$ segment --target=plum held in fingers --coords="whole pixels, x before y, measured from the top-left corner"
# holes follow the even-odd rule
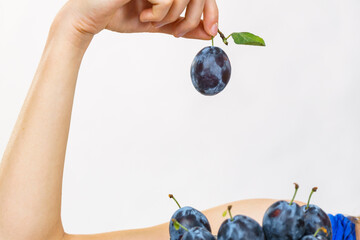
[[[293,202],[297,191],[299,187],[295,183],[295,193],[293,198],[290,202],[284,201],[278,201],[271,205],[267,210],[264,215],[263,222],[263,229],[267,240],[298,240],[304,235],[305,231],[304,216],[304,212],[299,205]]]
[[[315,232],[320,228],[322,227],[326,229],[326,231],[320,231],[318,234],[318,239],[320,235],[321,236],[328,240],[332,240],[332,228],[330,219],[328,215],[319,207],[310,203],[310,200],[313,193],[317,191],[317,187],[314,187],[311,192],[308,201],[307,205],[302,206],[302,210],[304,211],[305,231],[306,236]]]
[[[224,221],[220,227],[218,232],[217,239],[220,240],[265,240],[265,236],[261,227],[255,220],[249,217],[242,215],[237,215],[233,218],[230,211],[231,209],[231,204],[228,208],[230,218]]]
[[[229,59],[225,52],[221,48],[212,46],[209,46],[202,49],[195,57],[192,63],[191,68],[191,76],[192,82],[197,91],[203,94],[208,96],[215,95],[222,91],[228,83],[231,75],[231,67]]]

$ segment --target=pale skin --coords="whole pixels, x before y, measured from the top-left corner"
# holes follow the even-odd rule
[[[63,171],[74,95],[78,73],[83,56],[94,35],[105,29],[122,33],[143,32],[156,32],[169,34],[180,37],[208,40],[217,33],[218,11],[215,0],[70,0],[60,11],[54,19],[42,57],[1,162],[0,171],[0,239],[23,240],[88,240],[93,239],[112,240],[169,239],[168,228],[168,223],[145,229],[122,231],[91,235],[75,235],[65,232],[61,220],[61,200]],[[261,222],[265,210],[276,200],[264,199],[244,200],[232,203],[234,214],[245,214]],[[217,231],[224,218],[220,217],[228,204],[220,206],[204,211],[212,226],[213,232]],[[186,9],[185,19],[179,16]],[[357,233],[359,236],[359,228],[357,224]]]

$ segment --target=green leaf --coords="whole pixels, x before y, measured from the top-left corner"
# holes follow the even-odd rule
[[[223,212],[222,216],[225,217],[227,214],[227,210]]]
[[[236,44],[248,45],[261,46],[265,46],[265,44],[264,40],[260,37],[248,32],[241,32],[237,33],[232,33],[231,35],[233,39]]]

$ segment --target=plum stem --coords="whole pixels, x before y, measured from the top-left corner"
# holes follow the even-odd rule
[[[233,217],[231,213],[232,205],[229,205],[228,207],[229,217],[230,215],[230,220],[233,221]]]
[[[172,222],[174,222],[174,225],[178,225],[177,226],[182,228],[186,231],[189,232],[189,230],[181,224],[175,219],[173,217]]]
[[[322,231],[327,235],[325,236],[328,236],[327,229],[323,227],[321,227],[318,229],[317,230],[313,236],[316,237],[319,232]]]
[[[211,41],[212,39],[212,46],[214,46],[214,37],[212,37]]]
[[[174,194],[169,194],[169,198],[171,198],[175,201],[179,208],[181,208],[180,204],[178,202],[174,196],[172,195]]]
[[[295,192],[292,199],[289,204],[290,205],[292,205],[293,201],[294,203],[295,197],[299,188],[299,185],[296,183],[294,183],[295,187]]]
[[[311,198],[313,193],[317,191],[317,189],[319,188],[315,187],[313,188],[312,189],[312,190],[308,199],[308,201],[305,209],[307,210],[309,207]]]
[[[223,41],[225,45],[228,45],[228,43],[227,39],[223,33],[218,29],[218,32]]]

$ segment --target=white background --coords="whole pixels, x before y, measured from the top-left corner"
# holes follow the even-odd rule
[[[121,34],[105,31],[96,36],[86,54],[80,71],[74,106],[64,174],[63,203],[63,222],[66,231],[72,233],[93,233],[150,226],[168,221],[176,206],[166,195],[173,192],[182,205],[191,205],[201,210],[231,201],[250,198],[291,198],[293,191],[293,181],[300,184],[298,199],[305,202],[312,186],[319,188],[312,201],[332,213],[360,214],[360,24],[360,0],[306,0],[300,1],[278,0],[262,0],[240,1],[218,1],[220,12],[220,27],[227,35],[233,31],[250,31],[263,37],[267,44],[266,48],[233,45],[225,47],[218,38],[215,43],[226,51],[232,63],[232,76],[227,88],[217,96],[205,97],[196,92],[191,83],[189,69],[193,58],[199,50],[211,43],[195,40],[177,39],[171,36],[156,34]],[[0,0],[0,155],[3,153],[40,58],[52,19],[65,1],[27,0],[10,1]]]

